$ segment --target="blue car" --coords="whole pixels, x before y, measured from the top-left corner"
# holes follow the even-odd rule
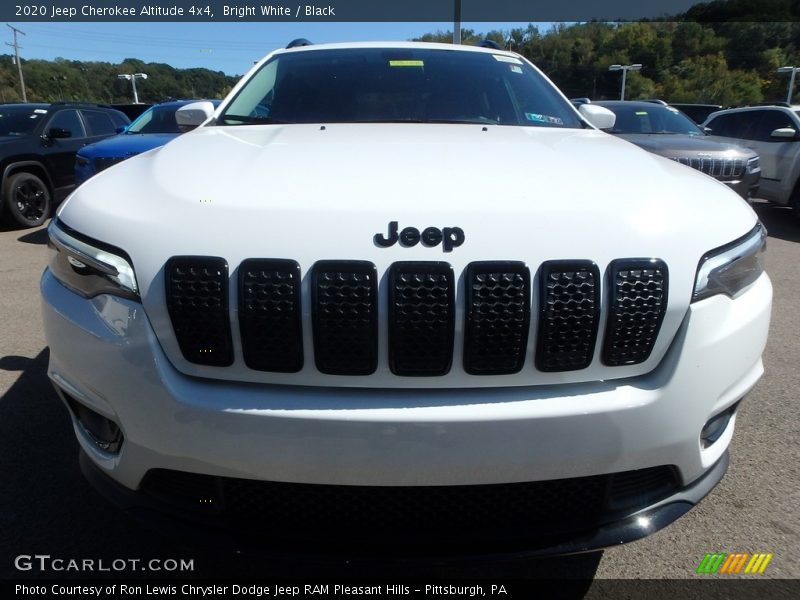
[[[166,102],[154,105],[144,112],[120,134],[96,143],[84,147],[77,152],[74,169],[76,184],[79,185],[97,173],[123,160],[165,144],[182,133],[175,119],[175,113],[181,107],[198,100],[179,100]],[[211,100],[215,107],[219,105],[220,100]]]

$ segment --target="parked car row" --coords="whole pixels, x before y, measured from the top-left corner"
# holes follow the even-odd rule
[[[800,142],[800,118],[798,117],[800,106],[762,106],[738,108],[720,111],[711,114],[704,123],[704,127],[711,134],[711,138],[726,142],[734,140],[759,154],[761,166],[761,182],[759,195],[764,198],[777,204],[791,206],[796,220],[800,221]]]
[[[0,105],[0,173],[2,177],[0,204],[0,215],[6,222],[19,227],[35,227],[41,225],[52,213],[54,208],[77,186],[96,173],[122,160],[164,144],[188,129],[179,127],[174,113],[194,100],[167,102],[151,106],[132,123],[126,114],[109,106],[87,103],[37,103]],[[219,105],[219,100],[212,100],[214,106]]]
[[[75,182],[79,185],[95,174],[123,160],[165,144],[190,128],[183,127],[176,121],[176,110],[193,102],[193,99],[167,102],[155,105],[144,112],[119,135],[85,147],[78,152],[75,161]],[[219,100],[211,100],[215,107],[219,104]]]
[[[2,199],[0,213],[6,221],[21,227],[34,227],[42,224],[50,215],[54,205],[67,196],[75,186],[74,173],[74,160],[78,149],[116,134],[131,122],[126,115],[109,107],[85,103],[36,103],[0,105],[0,171],[2,178]]]
[[[615,126],[610,132],[653,153],[666,157],[705,173],[726,184],[746,200],[758,192],[760,175],[759,156],[756,151],[729,142],[725,143],[713,139],[701,128],[676,108],[646,101],[601,101],[594,104],[607,108],[616,114]]]

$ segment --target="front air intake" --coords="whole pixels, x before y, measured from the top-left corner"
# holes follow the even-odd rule
[[[475,375],[497,375],[517,373],[524,365],[530,317],[530,271],[523,262],[501,262],[474,262],[469,264],[465,273],[465,308],[466,316],[464,338],[464,368],[466,372]]]
[[[320,372],[335,375],[369,375],[377,369],[378,344],[377,273],[374,263],[363,261],[319,261],[313,266],[311,286],[315,364]]]
[[[548,372],[578,370],[588,367],[592,362],[598,327],[600,307],[600,280],[598,267],[592,262],[587,260],[571,261],[548,261],[543,264],[540,271],[540,318],[537,344],[536,365],[539,370]]]
[[[187,361],[197,364],[213,366],[229,366],[234,362],[228,311],[228,265],[222,257],[181,256],[171,258],[165,266],[165,279],[167,308],[180,349]]]
[[[300,298],[301,277],[299,264],[292,260],[266,259],[247,259],[239,266],[239,321],[244,361],[249,368],[262,371],[279,372],[297,372],[303,368],[303,353]]]
[[[454,277],[452,267],[447,262],[395,262],[389,269],[389,363],[393,374],[407,376],[441,376],[449,372],[452,362],[455,324]]]
[[[607,325],[602,354],[603,363],[610,366],[632,365],[644,362],[650,355],[654,346],[667,308],[668,278],[667,266],[663,261],[652,259],[625,259],[613,261],[608,270],[608,278],[611,294]]]

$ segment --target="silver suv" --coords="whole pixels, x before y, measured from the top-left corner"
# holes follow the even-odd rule
[[[768,106],[730,109],[712,113],[703,125],[709,128],[712,136],[727,141],[734,139],[740,144],[755,150],[760,155],[761,175],[759,196],[778,204],[792,206],[795,217],[800,222],[800,187],[798,183],[800,172],[800,106]]]

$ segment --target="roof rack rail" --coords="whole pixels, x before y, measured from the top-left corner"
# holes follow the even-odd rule
[[[314,44],[306,38],[298,38],[293,40],[287,44],[286,49],[297,47],[309,46]]]
[[[495,49],[496,50],[504,50],[498,43],[488,39],[483,39],[478,45],[479,47]]]

